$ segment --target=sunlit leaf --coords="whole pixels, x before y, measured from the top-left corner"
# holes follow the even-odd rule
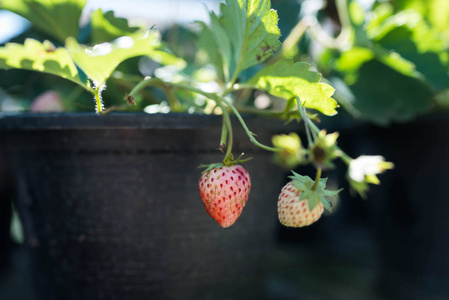
[[[432,27],[440,32],[440,37],[446,44],[449,43],[449,1],[445,0],[431,0],[429,4],[427,4],[429,7],[429,11],[427,15],[427,19],[429,20],[432,25]]]
[[[211,17],[211,27],[216,37],[217,44],[221,49],[224,63],[229,61],[230,70],[229,74],[236,74],[248,68],[264,61],[274,53],[281,45],[279,40],[280,32],[277,26],[278,18],[276,11],[272,10],[270,0],[227,0],[221,7],[221,18],[217,18],[212,12]],[[226,36],[226,39],[221,40],[221,36]],[[227,45],[221,45],[226,43],[230,43]],[[229,42],[225,41],[229,38]]]
[[[334,115],[338,112],[334,109],[339,106],[332,96],[334,93],[334,88],[327,84],[321,82],[321,74],[310,70],[310,65],[306,63],[300,62],[295,63],[290,59],[285,59],[279,61],[272,65],[267,66],[259,72],[245,84],[252,87],[263,90],[271,94],[288,100],[296,96],[301,100],[302,105],[308,108],[315,109],[326,115]]]
[[[4,69],[15,68],[36,71],[48,73],[62,77],[72,81],[82,86],[86,86],[80,79],[78,71],[71,57],[65,48],[55,48],[50,42],[46,41],[42,43],[33,39],[27,39],[23,45],[14,43],[9,43],[0,48],[0,68]]]
[[[0,9],[5,9],[13,12],[27,19],[37,28],[57,39],[59,42],[64,42],[67,37],[77,37],[80,17],[84,6],[86,4],[86,0],[10,0],[0,0]]]
[[[354,47],[342,53],[336,65],[337,69],[344,72],[355,72],[366,62],[373,59],[375,56],[372,50],[368,49],[369,48]]]
[[[358,75],[357,73],[361,66],[365,63],[376,58],[388,66],[404,75],[419,78],[423,78],[422,74],[416,70],[416,65],[410,61],[403,58],[399,53],[385,49],[375,44],[372,48],[364,48],[354,47],[342,53],[336,64],[336,68],[337,70],[345,73],[345,78],[347,83],[352,84],[357,79]]]
[[[66,43],[66,47],[72,56],[76,64],[89,78],[95,82],[96,86],[101,85],[107,80],[119,64],[128,59],[133,57],[146,55],[157,60],[168,60],[169,53],[163,53],[163,47],[161,46],[159,34],[155,31],[150,31],[143,35],[140,33],[130,36],[121,37],[109,43],[104,43],[89,47],[78,44],[75,39],[69,38]]]
[[[386,49],[392,49],[405,59],[411,62],[416,66],[416,70],[422,74],[425,78],[437,91],[449,87],[448,67],[443,63],[438,52],[429,51],[423,52],[419,50],[418,44],[414,42],[411,31],[406,28],[401,26],[391,31],[380,40],[379,39],[379,44]]]
[[[387,17],[381,22],[376,22],[377,26],[368,25],[368,34],[375,44],[374,50],[383,49],[378,56],[379,60],[403,74],[421,78],[427,81],[437,90],[441,90],[449,86],[449,82],[448,69],[446,60],[447,54],[443,41],[441,39],[440,34],[430,27],[421,14],[414,10],[406,10]]]
[[[207,57],[209,62],[215,67],[220,76],[223,74],[223,65],[222,58],[219,52],[219,49],[215,41],[214,34],[211,29],[204,24],[205,23],[198,22],[202,29],[198,38],[197,45],[201,51],[205,53]]]
[[[219,53],[221,57],[221,61],[223,65],[223,71],[225,75],[226,80],[229,80],[231,66],[233,62],[231,43],[229,37],[229,35],[221,25],[219,20],[217,16],[212,12],[210,16],[211,20],[210,27],[210,31],[212,34]]]
[[[162,47],[153,49],[149,55],[148,56],[153,60],[163,65],[169,65],[177,67],[178,69],[182,69],[186,66],[186,62],[182,59],[176,56],[169,52],[167,48],[166,49],[162,43]]]
[[[419,13],[434,30],[438,31],[440,39],[447,44],[449,41],[449,1],[445,0],[415,0],[411,1],[395,1],[391,2],[401,10],[411,9]]]
[[[127,19],[123,18],[116,17],[113,11],[110,11],[103,13],[100,8],[91,14],[91,24],[92,30],[91,32],[92,42],[96,44],[111,41],[122,36],[130,35],[134,33],[139,30],[139,27],[130,27]]]

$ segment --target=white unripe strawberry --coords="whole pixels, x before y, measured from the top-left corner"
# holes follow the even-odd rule
[[[285,226],[292,227],[302,227],[307,226],[317,221],[321,216],[324,210],[324,205],[320,202],[311,210],[309,208],[309,199],[300,200],[300,196],[303,191],[302,191],[293,184],[293,182],[290,182],[284,186],[279,196],[278,203],[278,215],[280,223]]]

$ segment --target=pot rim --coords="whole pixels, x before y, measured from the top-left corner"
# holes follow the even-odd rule
[[[119,113],[111,113],[104,115],[99,115],[95,113],[30,113],[8,114],[0,114],[0,131],[23,130],[29,131],[38,130],[74,130],[85,129],[89,130],[102,129],[161,129],[165,128],[178,129],[192,129],[221,128],[222,124],[222,115],[193,114],[183,113],[153,114],[149,114],[142,112]],[[298,131],[302,126],[296,122],[291,122],[288,124],[283,120],[252,115],[244,115],[243,118],[248,127],[257,131],[264,130],[277,131],[281,130],[285,132],[287,130]],[[235,116],[231,115],[233,127],[242,126]]]

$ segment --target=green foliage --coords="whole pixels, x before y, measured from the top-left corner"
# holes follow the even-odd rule
[[[100,88],[112,77],[113,73],[122,62],[138,56],[146,56],[161,64],[175,67],[176,71],[172,69],[161,69],[154,74],[168,74],[187,84],[196,79],[190,74],[199,74],[188,69],[184,74],[179,71],[185,68],[186,62],[169,51],[156,30],[144,31],[136,27],[130,27],[126,19],[116,17],[114,12],[95,11],[91,16],[90,36],[93,46],[77,41],[79,15],[86,1],[59,0],[52,4],[41,0],[33,2],[23,0],[15,2],[4,0],[4,7],[19,13],[30,20],[35,26],[64,44],[64,47],[58,47],[46,52],[45,47],[49,47],[49,41],[30,43],[13,46],[21,50],[18,55],[12,51],[13,45],[1,49],[2,57],[0,68],[19,68],[53,74],[70,80],[93,92],[95,87],[96,98],[99,99]],[[209,60],[216,68],[218,83],[225,92],[221,96],[234,92],[234,84],[246,76],[251,78],[251,72],[239,78],[243,71],[265,62],[281,46],[277,12],[271,9],[270,0],[228,0],[221,5],[220,14],[210,13],[210,25],[202,24],[203,29],[197,44],[208,54]],[[331,97],[334,91],[330,85],[320,82],[321,75],[309,69],[309,65],[288,60],[277,61],[273,64],[266,66],[246,83],[247,88],[264,90],[274,96],[282,97],[290,104],[286,105],[294,110],[295,102],[290,100],[298,96],[303,106],[318,110],[327,115],[335,115],[338,104]],[[176,97],[186,95],[186,91],[171,92],[160,80],[159,85],[167,94],[167,99],[174,110],[189,109]],[[188,93],[187,105],[198,102]],[[60,19],[69,11],[73,11],[70,18]],[[124,74],[120,74],[120,78],[128,78]],[[31,8],[36,8],[34,13]]]
[[[351,2],[349,13],[353,33],[350,47],[338,49],[333,59],[326,58],[333,63],[334,69],[326,75],[340,77],[346,83],[348,92],[346,102],[351,103],[351,108],[355,110],[355,114],[375,123],[386,125],[392,122],[409,120],[420,114],[429,112],[437,103],[437,98],[449,88],[448,44],[441,37],[449,28],[430,20],[435,18],[437,1],[410,0],[396,2],[402,5],[401,10],[397,10],[392,4],[386,3],[375,5],[368,11],[363,11],[358,5],[356,1]],[[444,5],[439,7],[444,11]]]
[[[406,76],[388,67],[375,59],[364,64],[358,71],[358,80],[350,86],[354,99],[357,99],[352,104],[364,118],[379,124],[387,125],[392,121],[406,121],[411,119],[417,115],[425,113],[430,111],[432,104],[433,93],[429,86],[420,80],[415,78]],[[377,80],[375,86],[373,83],[376,78],[382,78]]]
[[[420,14],[425,21],[429,24],[431,28],[437,32],[440,39],[443,43],[447,45],[449,41],[449,2],[445,0],[408,0],[406,1],[403,0],[399,1],[395,1],[391,3],[398,10],[402,10],[409,9],[415,11]]]
[[[277,26],[278,18],[277,13],[271,9],[271,5],[269,0],[229,0],[221,6],[221,16],[219,17],[211,12],[211,32],[224,65],[224,71],[227,80],[233,80],[242,71],[250,67],[263,62],[282,46],[279,40],[280,32]]]
[[[93,43],[97,44],[111,41],[120,37],[123,36],[131,35],[136,32],[141,28],[138,27],[130,27],[127,19],[123,18],[119,18],[115,16],[113,11],[109,11],[105,13],[102,12],[100,8],[91,14],[91,24],[92,28],[91,35]]]
[[[302,106],[309,108],[318,110],[324,114],[329,115],[334,115],[337,113],[335,109],[338,105],[336,101],[331,97],[334,92],[334,88],[327,84],[320,82],[321,76],[319,73],[311,71],[309,63],[299,62],[294,63],[292,59],[283,59],[272,65],[267,66],[250,79],[245,85],[264,90],[273,95],[289,100],[297,96],[301,101]]]
[[[11,11],[29,20],[34,26],[58,40],[62,44],[67,37],[78,37],[79,21],[83,8],[86,3],[86,0],[10,0],[2,0],[0,3],[0,8]]]
[[[9,43],[0,49],[0,69],[5,69],[14,68],[30,70],[53,74],[72,81],[80,85],[85,86],[85,84],[81,81],[76,67],[68,51],[64,48],[55,48],[51,42],[47,41],[42,43],[33,39],[27,39],[23,45],[14,43]]]
[[[425,22],[420,14],[414,11],[408,10],[391,16],[386,19],[377,26],[368,32],[371,37],[378,45],[387,50],[395,52],[415,66],[416,71],[422,74],[424,80],[430,83],[435,90],[440,90],[449,87],[449,80],[447,64],[445,63],[444,52],[444,45],[441,41],[437,32],[428,27],[427,23]]]
[[[81,45],[73,38],[67,39],[66,48],[73,58],[78,67],[95,83],[95,86],[102,86],[120,63],[132,57],[146,55],[151,55],[156,52],[159,56],[160,47],[159,36],[156,31],[150,31],[146,33],[138,33],[131,36],[127,36],[121,37],[113,41],[96,45],[92,47]]]
[[[294,173],[293,184],[302,191],[301,200],[308,199],[311,211],[320,201],[330,211],[332,206],[328,199],[340,191],[326,191],[326,179],[321,178],[322,170],[334,167],[333,160],[340,159],[350,167],[349,182],[358,193],[365,194],[369,184],[378,184],[377,174],[393,166],[386,162],[373,173],[361,163],[381,160],[352,159],[337,146],[338,133],[329,134],[315,126],[316,117],[305,109],[313,109],[327,116],[335,115],[339,106],[334,97],[334,88],[322,80],[322,76],[316,69],[322,68],[330,78],[344,82],[346,94],[352,100],[351,107],[360,116],[380,124],[406,120],[430,110],[436,98],[446,95],[449,85],[447,43],[439,38],[447,23],[436,20],[437,11],[433,9],[425,14],[412,11],[397,12],[391,4],[376,5],[374,10],[366,11],[354,1],[337,0],[342,29],[339,38],[329,37],[317,23],[306,18],[295,26],[286,46],[276,54],[281,46],[277,12],[271,8],[271,0],[227,0],[221,4],[219,13],[210,13],[210,24],[198,22],[201,30],[196,39],[179,52],[192,59],[187,61],[173,54],[156,30],[130,26],[127,20],[115,16],[114,12],[94,11],[90,18],[91,23],[79,33],[79,19],[86,0],[0,0],[1,6],[26,18],[47,36],[41,40],[27,38],[23,44],[9,43],[0,48],[0,70],[13,68],[51,74],[79,85],[68,98],[74,98],[80,93],[80,86],[94,95],[98,114],[103,112],[102,94],[107,82],[113,94],[123,95],[126,100],[111,109],[120,110],[145,109],[148,113],[161,112],[217,113],[223,115],[223,127],[219,147],[225,154],[224,162],[211,164],[208,168],[246,162],[240,157],[234,160],[232,154],[233,132],[230,115],[234,114],[251,142],[262,149],[274,152],[273,159],[285,167],[292,168],[300,164],[313,164],[317,170],[316,180]],[[247,127],[241,112],[250,112],[290,121],[294,119],[304,121],[308,147],[304,147],[296,134],[274,136],[273,147],[258,142],[255,134]],[[325,47],[322,57],[315,52],[307,58],[297,44],[307,29],[312,29],[311,36]],[[269,99],[266,108],[253,106],[254,90]],[[282,102],[282,106],[275,107],[274,101]],[[196,35],[192,30],[187,39]],[[285,57],[292,52],[295,58]],[[49,34],[53,41],[46,40]],[[175,45],[172,49],[181,49]]]

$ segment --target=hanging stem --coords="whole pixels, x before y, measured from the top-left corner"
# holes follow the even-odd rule
[[[319,184],[320,178],[321,180],[322,169],[320,166],[317,170],[314,184],[312,188],[312,191],[316,191],[317,188]]]
[[[224,137],[223,136],[223,132],[226,132],[227,142],[226,147],[225,160],[229,157],[230,157],[232,153],[233,139],[233,131],[231,122],[230,117],[228,112],[223,106],[221,103],[217,103],[217,104],[221,109],[223,113],[223,122],[222,137],[222,141]]]
[[[313,143],[311,136],[312,135],[313,135],[313,139],[316,139],[316,129],[318,129],[312,121],[308,118],[304,107],[301,105],[300,101],[297,96],[296,99],[298,104],[298,108],[302,118],[303,118],[305,126],[309,145]],[[316,191],[317,188],[319,184],[320,178],[321,180],[322,168],[318,166],[317,170],[314,184],[312,188],[312,191]],[[312,124],[313,124],[314,128],[313,132],[312,129],[308,126]]]
[[[153,85],[161,81],[159,78],[154,78],[148,77],[138,83],[131,91],[129,94],[129,96],[135,97],[141,90],[148,86]]]
[[[220,149],[223,153],[227,145],[227,139],[228,133],[227,126],[226,126],[224,118],[223,119],[222,130],[220,142]]]
[[[309,126],[309,122],[311,122],[311,121],[307,116],[305,108],[302,105],[298,97],[295,97],[298,107],[299,112],[304,122],[305,128],[306,133],[309,145],[311,145],[316,137],[316,136],[311,130]],[[313,135],[313,140],[312,138]]]
[[[228,131],[232,131],[229,116],[229,114],[223,106],[224,103],[228,108],[230,108],[237,118],[241,124],[245,132],[249,138],[252,143],[261,148],[268,151],[277,152],[281,149],[278,148],[270,147],[260,143],[255,138],[252,132],[248,128],[245,122],[236,108],[227,100],[223,97],[215,94],[206,92],[200,89],[188,85],[177,83],[173,83],[165,82],[158,78],[147,78],[140,82],[129,94],[129,95],[134,97],[140,90],[147,86],[154,84],[159,86],[164,85],[179,89],[188,91],[205,96],[206,98],[214,100],[220,108],[222,108],[225,120],[227,123]]]
[[[251,142],[257,146],[265,150],[274,152],[278,152],[280,149],[272,147],[267,146],[262,144],[255,139],[253,134],[248,128],[246,124],[241,116],[235,107],[229,102],[225,99],[221,97],[220,101],[223,101],[227,106],[231,108],[238,119],[248,136]]]
[[[223,97],[219,96],[215,94],[205,92],[201,90],[190,86],[179,84],[173,84],[173,87],[191,91],[202,95],[217,102],[218,105],[221,105],[218,103],[223,103],[232,110],[235,115],[241,124],[247,135],[252,143],[261,148],[268,151],[275,152],[279,151],[280,149],[272,147],[267,146],[262,144],[255,139],[253,134],[248,128],[245,122],[236,108],[227,100]]]
[[[150,77],[151,78],[146,78],[138,83],[129,94],[129,96],[135,97],[135,95],[141,91],[143,89],[148,86],[153,85],[157,86],[163,89],[165,94],[166,94],[169,105],[172,111],[176,112],[180,110],[180,105],[178,100],[175,96],[173,92],[170,87],[170,84],[167,83],[158,78]]]
[[[176,112],[180,111],[181,106],[178,100],[173,92],[171,88],[164,84],[161,84],[160,86],[164,91],[167,97],[168,102],[171,109],[171,111]]]

